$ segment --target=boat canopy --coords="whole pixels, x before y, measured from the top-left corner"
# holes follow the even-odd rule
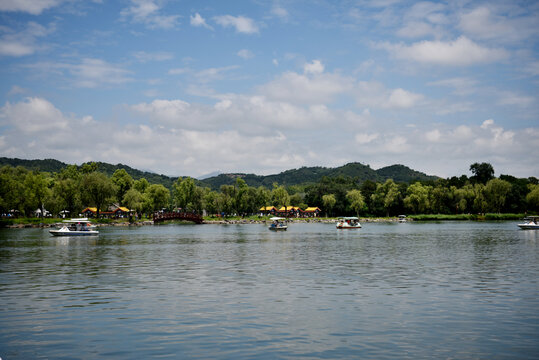
[[[281,220],[285,220],[285,218],[281,217],[274,217],[270,218],[270,220],[275,221]]]
[[[338,219],[349,220],[359,220],[359,218],[357,217],[341,217]]]
[[[73,219],[63,220],[64,223],[91,223],[91,221],[87,218],[71,218]]]

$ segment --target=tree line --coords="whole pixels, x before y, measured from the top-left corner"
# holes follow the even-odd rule
[[[271,189],[263,186],[251,187],[239,176],[232,185],[222,185],[218,191],[199,186],[193,178],[179,177],[169,189],[161,184],[151,184],[144,178],[135,180],[123,169],[118,169],[110,176],[100,172],[96,163],[87,163],[80,167],[69,165],[60,171],[52,173],[33,171],[20,167],[4,166],[0,168],[0,211],[3,216],[15,212],[30,218],[38,208],[43,215],[45,209],[55,215],[66,209],[73,216],[90,206],[104,212],[110,204],[116,203],[140,214],[150,214],[156,211],[178,209],[199,213],[233,215],[248,215],[257,213],[261,206],[296,206],[304,209],[308,206],[319,206],[327,216],[355,215],[360,216],[395,216],[399,214],[454,214],[494,212],[503,213],[539,212],[539,187],[537,178],[520,179],[506,174],[496,178],[492,166],[487,163],[474,163],[469,167],[473,175],[409,183],[398,183],[390,179],[383,182],[361,181],[348,176],[324,177],[317,183],[291,186],[286,187],[275,183]]]

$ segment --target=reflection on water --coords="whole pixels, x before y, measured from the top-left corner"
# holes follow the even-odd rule
[[[0,231],[0,355],[3,359],[20,358],[104,358],[123,359],[169,357],[174,358],[460,358],[537,358],[539,351],[539,267],[538,230],[521,231],[512,223],[498,222],[486,223],[451,222],[391,224],[368,223],[360,230],[336,230],[333,224],[292,224],[287,232],[270,232],[264,225],[170,225],[136,228],[103,228],[97,238],[52,238],[45,229],[5,229]]]

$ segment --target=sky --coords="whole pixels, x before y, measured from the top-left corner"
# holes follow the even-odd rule
[[[215,172],[239,172],[266,175],[304,166],[335,167],[357,161],[375,169],[399,163],[424,173],[445,177],[469,175],[471,163],[490,162],[497,173],[520,177],[539,176],[539,1],[439,1],[359,0],[355,1],[307,0],[274,1],[60,0],[0,0],[0,156],[28,159],[52,158],[71,164],[100,161],[168,175],[198,177]]]

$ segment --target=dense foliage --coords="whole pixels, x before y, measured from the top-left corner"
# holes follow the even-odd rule
[[[44,172],[6,165],[0,168],[0,211],[3,216],[23,215],[29,217],[42,214],[48,211],[55,216],[65,210],[72,216],[78,215],[85,207],[91,206],[105,212],[112,203],[127,207],[139,213],[149,213],[164,209],[177,209],[201,213],[231,215],[245,215],[257,213],[262,206],[298,206],[303,209],[309,206],[317,206],[328,216],[352,215],[365,216],[395,216],[399,214],[479,214],[488,212],[501,213],[535,213],[539,211],[539,187],[537,178],[520,179],[505,174],[496,179],[491,164],[473,164],[470,169],[474,175],[469,178],[465,175],[453,178],[408,182],[397,182],[392,179],[377,182],[372,180],[361,181],[356,177],[347,176],[345,171],[336,176],[323,176],[320,181],[308,184],[287,186],[276,182],[269,187],[264,186],[252,187],[242,177],[236,177],[232,184],[224,184],[217,190],[201,186],[199,182],[189,177],[177,178],[169,188],[159,183],[153,183],[145,178],[134,179],[126,169],[118,169],[109,175],[101,170],[101,163],[88,163],[81,166],[69,165],[56,172]]]

